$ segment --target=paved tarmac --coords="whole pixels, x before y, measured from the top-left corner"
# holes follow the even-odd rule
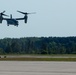
[[[0,61],[0,75],[76,75],[76,62],[52,62],[48,61],[50,62],[46,61]]]

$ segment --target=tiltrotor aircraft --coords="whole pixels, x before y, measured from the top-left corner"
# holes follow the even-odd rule
[[[0,22],[1,24],[3,20],[6,20],[7,22],[7,26],[11,25],[18,26],[19,25],[18,20],[24,20],[24,23],[27,23],[28,15],[31,14],[35,14],[35,12],[31,13],[24,12],[18,11],[16,11],[20,13],[25,15],[24,16],[23,18],[12,18],[12,14],[11,13],[10,18],[4,18],[3,16],[7,16],[8,17],[8,15],[4,14],[6,12],[4,11],[0,13]]]

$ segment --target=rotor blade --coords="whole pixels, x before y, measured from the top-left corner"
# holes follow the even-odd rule
[[[33,13],[26,13],[29,14],[36,14],[36,12],[31,12]]]
[[[16,11],[23,14],[27,14],[25,13],[20,11]]]
[[[28,13],[26,12],[16,11],[25,15],[32,14],[36,14],[36,12]]]
[[[7,16],[9,15],[7,15],[2,13],[2,15]]]
[[[5,11],[4,11],[1,13],[5,13]]]

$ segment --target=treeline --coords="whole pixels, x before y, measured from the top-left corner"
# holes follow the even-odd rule
[[[76,37],[39,37],[41,38],[37,37],[28,37],[26,38],[8,38],[0,39],[0,54],[76,54]]]

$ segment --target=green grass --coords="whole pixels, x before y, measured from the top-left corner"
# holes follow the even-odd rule
[[[28,54],[25,55],[23,54],[25,57],[20,57],[20,56],[23,56],[19,54],[18,55],[16,54],[16,55],[13,54],[10,54],[10,55],[0,55],[1,56],[0,61],[76,61],[76,54],[52,54],[52,55],[48,55],[46,54],[46,55],[42,55],[41,54],[39,55],[39,54],[31,54],[31,55],[28,55]],[[48,57],[47,58],[40,58],[36,56],[52,56],[48,58]],[[8,58],[7,56],[17,56],[17,57]],[[26,56],[30,56],[30,57],[26,57]],[[32,56],[34,56],[32,57]],[[18,57],[19,56],[19,57]]]
[[[76,58],[0,58],[0,61],[76,61]]]

